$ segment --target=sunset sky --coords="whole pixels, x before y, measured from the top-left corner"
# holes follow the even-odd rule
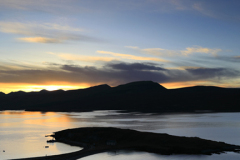
[[[43,89],[53,90],[58,89],[71,89],[82,88],[102,84],[113,86],[134,81],[151,80],[159,83],[168,88],[173,88],[197,85],[211,85],[225,87],[240,87],[240,0],[234,0],[0,0],[0,91],[7,93],[20,90],[27,91],[37,91]]]

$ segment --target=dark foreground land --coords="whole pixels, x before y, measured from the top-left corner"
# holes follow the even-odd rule
[[[105,84],[84,89],[64,91],[63,90],[53,91],[52,92],[44,90],[37,92],[31,92],[27,93],[22,91],[5,94],[0,92],[0,110],[16,110],[39,111],[47,112],[48,111],[62,111],[69,112],[73,111],[78,112],[98,110],[124,110],[130,112],[135,112],[133,111],[155,113],[172,112],[204,112],[208,111],[215,112],[240,112],[240,103],[239,99],[240,95],[240,88],[224,88],[209,86],[199,86],[176,89],[167,89],[157,83],[150,81],[139,81],[117,86],[118,87],[111,87]]]
[[[105,128],[96,127],[92,128],[84,128],[70,129],[57,132],[53,136],[57,141],[65,143],[72,145],[83,147],[84,149],[76,152],[54,156],[34,158],[30,158],[24,159],[43,160],[43,159],[50,160],[73,160],[77,159],[98,153],[110,151],[115,150],[122,150],[143,151],[166,155],[177,154],[204,155],[218,154],[227,151],[232,151],[237,152],[240,150],[240,146],[233,145],[227,144],[223,142],[219,142],[197,138],[198,137],[182,137],[165,134],[152,133],[146,132],[141,132],[127,129],[109,128]]]

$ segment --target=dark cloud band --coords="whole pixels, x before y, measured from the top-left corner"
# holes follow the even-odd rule
[[[159,83],[176,82],[194,81],[203,80],[214,81],[214,82],[223,80],[229,78],[236,78],[240,77],[240,73],[232,69],[222,68],[192,68],[183,70],[173,69],[166,69],[156,64],[152,63],[127,63],[120,62],[116,63],[107,63],[104,67],[100,68],[89,66],[84,67],[76,65],[59,65],[55,64],[55,70],[49,66],[49,69],[31,69],[33,70],[26,69],[16,70],[10,69],[6,70],[0,70],[0,82],[5,83],[37,83],[58,82],[81,83],[97,84],[102,83],[106,83],[110,85],[116,85],[133,81],[151,80]]]

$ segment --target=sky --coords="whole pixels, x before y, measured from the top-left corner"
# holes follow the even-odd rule
[[[31,91],[65,89],[63,90],[82,88],[103,84],[114,86],[135,81],[152,81],[157,82],[167,88],[177,88],[198,85],[228,87],[240,87],[240,0],[234,0],[119,0],[0,0],[0,91],[7,93],[15,91]]]

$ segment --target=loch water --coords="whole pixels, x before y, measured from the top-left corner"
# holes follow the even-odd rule
[[[0,160],[19,158],[54,155],[81,150],[81,148],[59,143],[47,143],[45,142],[51,138],[45,136],[64,129],[82,127],[112,127],[127,128],[142,131],[146,131],[160,133],[167,133],[173,135],[193,137],[198,137],[217,141],[221,141],[232,144],[240,145],[240,113],[198,113],[164,114],[136,113],[125,113],[114,111],[100,111],[76,113],[76,112],[69,113],[61,112],[37,112],[15,111],[0,111]],[[230,152],[218,155],[206,156],[173,155],[167,156],[143,152],[116,151],[114,152],[110,152],[102,153],[83,158],[80,160],[109,160],[114,158],[114,160],[146,160],[188,160],[192,159],[199,160],[219,160],[240,159],[240,154]],[[48,149],[44,147],[48,145]]]

